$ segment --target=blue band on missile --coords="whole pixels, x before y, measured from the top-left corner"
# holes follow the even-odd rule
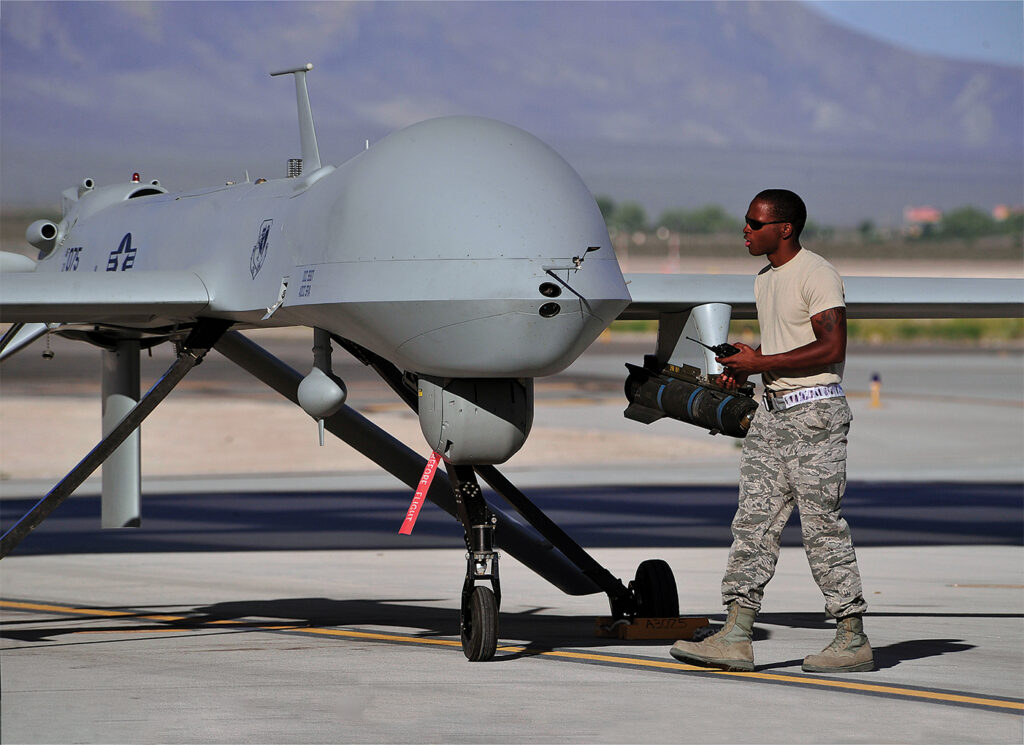
[[[657,396],[657,403],[660,410],[664,411],[662,404],[662,394],[666,387],[664,384],[660,386]]]
[[[695,401],[703,391],[703,389],[698,387],[691,394],[688,400],[687,404],[687,408],[688,416],[692,419],[694,418],[693,405]]]
[[[724,425],[722,419],[722,413],[727,403],[733,399],[731,395],[724,399],[717,409],[716,414],[717,421],[720,429],[724,431]]]

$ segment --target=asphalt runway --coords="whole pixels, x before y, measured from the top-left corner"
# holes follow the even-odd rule
[[[1020,351],[905,354],[882,350],[852,357],[846,372],[854,416],[845,514],[852,525],[870,608],[865,624],[876,652],[877,671],[843,676],[803,674],[799,661],[827,644],[832,634],[791,520],[779,565],[755,629],[757,672],[733,675],[681,665],[666,653],[672,640],[628,642],[594,636],[594,618],[608,612],[603,595],[567,596],[508,556],[503,556],[499,652],[491,663],[466,663],[458,637],[459,594],[465,565],[460,529],[441,509],[427,505],[411,538],[397,534],[411,491],[364,470],[256,473],[186,472],[159,472],[144,479],[143,528],[100,532],[96,481],[89,482],[0,565],[0,742],[312,743],[317,742],[1022,742],[1024,724],[1023,377]],[[718,589],[728,544],[738,450],[704,434],[676,435],[680,425],[662,421],[643,431],[621,417],[622,363],[642,357],[646,343],[598,345],[565,374],[539,386],[534,436],[545,444],[566,442],[552,460],[542,452],[508,464],[509,477],[616,576],[628,581],[642,559],[665,558],[675,572],[683,613],[722,620]],[[59,386],[65,406],[96,397],[98,380],[80,372],[90,353],[62,346],[51,363],[29,357],[4,371],[3,398],[41,401]],[[198,430],[229,426],[217,401],[256,397],[261,418],[283,404],[212,354],[174,396],[212,411]],[[54,464],[35,474],[7,461],[0,487],[0,523],[5,528],[63,475]],[[361,365],[343,364],[353,406],[385,407],[390,396]],[[5,452],[26,453],[17,440],[31,422],[0,418]],[[623,453],[647,434],[694,450]],[[288,337],[277,351],[298,368],[308,353],[308,342]],[[870,407],[867,381],[879,370],[885,382],[884,406]],[[31,443],[60,456],[66,431]],[[165,368],[160,349],[146,370]]]

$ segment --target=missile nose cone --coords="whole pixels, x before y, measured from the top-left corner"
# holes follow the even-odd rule
[[[314,367],[308,375],[300,382],[297,392],[298,401],[303,410],[315,419],[324,419],[337,412],[345,402],[347,395],[347,391],[343,382],[334,375],[329,375],[319,368]]]

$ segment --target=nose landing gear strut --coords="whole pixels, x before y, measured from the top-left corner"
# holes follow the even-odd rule
[[[453,485],[458,516],[464,528],[467,551],[467,570],[462,592],[460,625],[463,651],[469,661],[481,661],[493,658],[497,646],[498,612],[501,597],[498,564],[499,555],[494,549],[493,535],[496,519],[487,506],[471,466],[451,466],[449,470],[449,477]],[[475,583],[490,580],[491,587]]]

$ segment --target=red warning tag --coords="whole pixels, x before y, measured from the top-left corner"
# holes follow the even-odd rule
[[[407,535],[411,534],[421,508],[436,472],[437,465],[441,457],[438,453],[433,452],[428,460],[399,533]]]

